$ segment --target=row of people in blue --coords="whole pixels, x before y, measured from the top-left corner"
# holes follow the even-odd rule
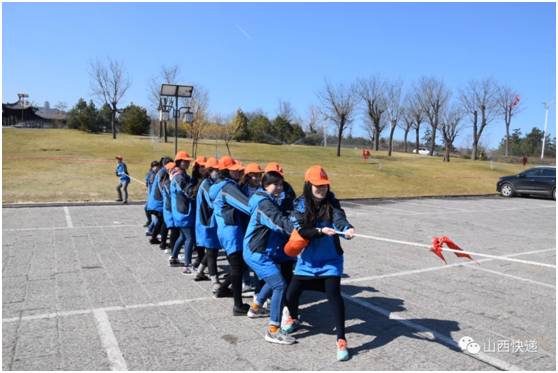
[[[325,292],[334,318],[337,337],[336,350],[338,360],[346,360],[349,356],[345,334],[345,310],[339,283],[343,272],[343,253],[339,238],[352,239],[354,231],[338,201],[330,189],[330,181],[324,169],[316,164],[306,171],[302,194],[297,198],[293,189],[284,179],[284,171],[278,163],[270,163],[262,170],[256,162],[243,166],[241,162],[228,156],[192,159],[186,151],[179,151],[173,160],[167,157],[153,163],[146,179],[148,198],[145,209],[148,216],[153,217],[150,242],[170,251],[169,266],[183,266],[183,274],[196,273],[195,280],[210,280],[215,297],[232,296],[234,300],[232,312],[234,316],[270,317],[264,336],[266,341],[281,344],[293,344],[296,340],[292,333],[301,326],[299,315],[299,298],[304,290],[315,290]],[[250,269],[259,279],[252,304],[243,304],[242,295],[243,278]],[[222,248],[229,263],[229,276],[221,282],[218,275],[217,256]],[[179,263],[178,253],[184,247],[184,263]],[[192,265],[192,253],[194,246],[198,254],[196,262]],[[170,248],[166,247],[167,231],[170,231]],[[194,164],[191,176],[186,172],[193,160]],[[299,246],[296,251],[286,249]],[[207,267],[209,276],[204,273]]]

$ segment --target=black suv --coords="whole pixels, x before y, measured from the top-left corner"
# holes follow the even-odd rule
[[[497,183],[497,190],[503,197],[511,197],[515,195],[528,194],[549,196],[555,199],[556,179],[556,166],[542,166],[529,169],[520,173],[517,175],[501,177]]]

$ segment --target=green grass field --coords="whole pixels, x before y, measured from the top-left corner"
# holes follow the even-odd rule
[[[3,178],[3,203],[61,201],[112,201],[116,195],[115,189],[118,180],[114,173],[116,153],[123,155],[131,176],[143,180],[151,161],[165,155],[173,156],[173,142],[164,144],[157,138],[123,135],[113,141],[110,134],[87,134],[76,130],[56,129],[10,129],[3,129]],[[462,195],[494,193],[496,182],[499,176],[515,173],[522,169],[521,165],[453,159],[448,163],[443,163],[440,158],[398,153],[389,158],[385,152],[374,152],[367,163],[363,162],[359,149],[342,149],[342,157],[336,157],[334,148],[288,145],[279,146],[249,143],[231,143],[232,156],[244,162],[258,162],[263,167],[268,161],[277,161],[283,165],[288,180],[297,192],[301,191],[304,172],[309,165],[320,164],[326,169],[333,183],[332,190],[341,198],[421,196],[428,195]],[[212,139],[199,144],[199,153],[207,156],[227,154],[223,142],[216,145]],[[145,186],[133,181],[129,188],[131,200],[145,200]],[[186,139],[179,139],[179,149],[191,152],[191,142]]]

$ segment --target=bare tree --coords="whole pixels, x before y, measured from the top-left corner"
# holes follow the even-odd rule
[[[379,147],[380,135],[387,123],[382,118],[383,113],[386,111],[386,99],[384,93],[385,87],[385,83],[378,75],[373,77],[359,80],[358,85],[358,94],[364,102],[367,116],[367,124],[366,129],[373,141],[374,150],[378,151]]]
[[[410,130],[414,128],[414,117],[412,112],[409,106],[409,97],[406,97],[405,101],[405,105],[402,109],[401,115],[403,120],[400,125],[404,132],[404,153],[408,152],[408,134]]]
[[[307,121],[307,131],[310,133],[317,133],[320,127],[321,118],[321,114],[318,108],[313,105],[312,105],[308,108]]]
[[[443,140],[445,149],[443,161],[450,162],[450,153],[454,142],[458,134],[461,129],[461,125],[460,123],[463,117],[463,113],[459,108],[454,106],[443,113],[439,128],[438,129]]]
[[[150,80],[149,85],[149,93],[148,97],[152,111],[155,112],[159,110],[160,100],[160,94],[161,84],[164,83],[177,84],[177,80],[179,79],[180,70],[178,66],[174,65],[169,67],[161,66],[159,73]],[[159,137],[162,137],[164,132],[165,143],[167,141],[167,122],[165,117],[159,124]],[[174,99],[168,96],[168,103],[172,108]]]
[[[336,125],[338,138],[337,149],[337,156],[340,157],[341,151],[341,143],[344,131],[352,120],[357,101],[354,85],[346,86],[342,84],[333,85],[326,81],[324,90],[318,94],[319,99],[321,100],[326,118],[332,121]]]
[[[392,156],[393,140],[394,133],[400,119],[402,108],[401,101],[402,83],[399,79],[398,81],[392,82],[386,84],[386,112],[387,118],[390,123],[390,130],[388,148],[388,156]]]
[[[295,109],[292,107],[291,103],[287,101],[279,100],[278,106],[277,115],[290,122],[297,122],[297,115]]]
[[[412,119],[412,123],[411,127],[415,130],[415,151],[418,155],[420,144],[420,128],[421,124],[425,121],[425,113],[422,108],[420,98],[420,90],[418,87],[414,86],[412,93],[408,97],[406,108],[406,115],[409,115]]]
[[[496,98],[496,103],[498,112],[504,119],[506,129],[505,146],[505,157],[509,157],[509,131],[511,124],[512,117],[519,113],[522,109],[520,105],[520,98],[517,92],[507,86],[499,86]]]
[[[436,136],[437,128],[441,119],[441,115],[451,95],[451,93],[445,85],[443,81],[432,77],[423,77],[419,79],[418,86],[419,95],[418,95],[420,106],[428,122],[432,128],[432,139],[430,149],[430,155],[432,156],[434,152],[436,143]]]
[[[479,142],[483,132],[487,125],[495,119],[498,113],[498,108],[496,99],[497,95],[497,84],[491,79],[485,79],[480,81],[474,80],[470,81],[466,87],[461,92],[460,99],[463,109],[467,114],[472,122],[473,134],[473,138],[471,159],[476,160],[478,157],[478,152]]]
[[[60,101],[53,107],[56,109],[60,111],[65,112],[68,107],[68,104],[65,102]]]
[[[208,116],[208,111],[209,97],[207,91],[199,85],[195,85],[197,87],[193,90],[191,98],[185,100],[184,106],[189,106],[193,114],[193,119],[191,123],[186,122],[186,126],[192,139],[192,153],[193,157],[196,157],[198,144],[199,140],[203,134],[209,123]]]
[[[123,64],[115,60],[108,58],[106,64],[104,64],[98,60],[90,64],[90,70],[91,86],[93,93],[103,104],[107,104],[111,110],[111,124],[113,139],[116,139],[116,133],[115,124],[116,116],[119,111],[118,106],[121,100],[124,96],[129,88],[131,83],[125,71]]]

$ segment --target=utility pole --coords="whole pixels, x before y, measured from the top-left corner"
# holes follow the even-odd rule
[[[324,147],[327,147],[327,133],[326,126],[324,123],[323,128],[323,139]]]
[[[544,156],[545,145],[546,139],[547,130],[548,120],[549,103],[548,102],[544,102],[543,104],[545,107],[545,122],[543,135],[541,155],[540,159],[543,160]]]

